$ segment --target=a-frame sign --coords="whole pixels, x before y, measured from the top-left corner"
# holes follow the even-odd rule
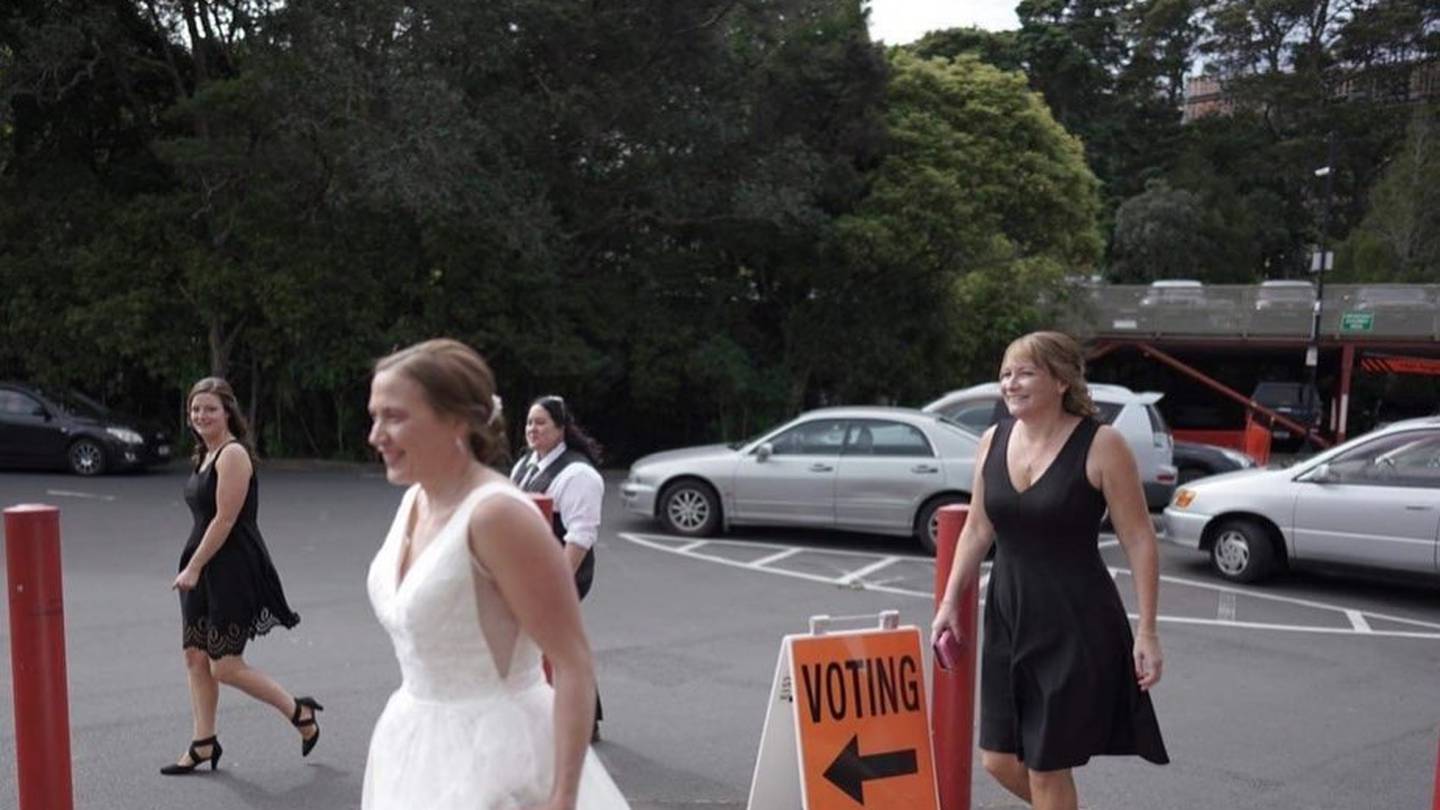
[[[880,629],[828,633],[829,617],[811,618],[812,633],[786,636],[781,645],[748,803],[749,810],[935,810],[938,805],[919,628],[898,626],[898,612],[880,613]]]

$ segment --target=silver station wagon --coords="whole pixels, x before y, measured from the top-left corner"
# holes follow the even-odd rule
[[[979,437],[938,415],[905,408],[875,407],[841,407],[811,411],[759,437],[736,445],[713,445],[662,452],[636,460],[620,490],[627,510],[659,520],[668,532],[688,536],[708,536],[730,526],[760,525],[842,529],[916,538],[928,550],[934,551],[939,506],[969,501]]]
[[[1285,469],[1240,471],[1191,482],[1179,489],[1164,513],[1167,541],[1209,553],[1213,569],[1226,580],[1252,583],[1289,564],[1321,563],[1427,574],[1440,573],[1440,416],[1395,422]]]

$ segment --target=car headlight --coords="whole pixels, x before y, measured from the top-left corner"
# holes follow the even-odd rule
[[[1183,509],[1188,507],[1195,499],[1197,494],[1195,490],[1187,488],[1182,488],[1177,490],[1172,501],[1172,505],[1177,508]]]
[[[107,427],[106,432],[117,439],[124,443],[138,445],[144,443],[144,439],[137,431],[123,427]]]
[[[1243,468],[1248,468],[1256,466],[1254,460],[1246,454],[1230,449],[1221,448],[1220,452],[1228,459]]]
[[[654,476],[638,472],[632,469],[629,475],[629,480],[635,484],[644,485],[652,484]]]

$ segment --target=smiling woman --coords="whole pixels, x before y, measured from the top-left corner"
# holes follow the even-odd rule
[[[988,429],[982,439],[971,506],[933,625],[932,641],[947,632],[972,645],[958,619],[956,597],[979,576],[980,563],[993,544],[996,552],[988,586],[982,642],[979,746],[984,767],[1004,788],[1037,807],[1074,810],[1079,804],[1071,771],[1096,755],[1137,755],[1160,765],[1169,761],[1148,692],[1161,678],[1163,660],[1157,631],[1158,565],[1153,528],[1147,514],[1135,459],[1119,432],[1098,422],[1083,376],[1083,354],[1074,339],[1057,332],[1036,332],[1014,340],[1003,355],[1000,388],[1011,418]],[[1108,512],[1132,567],[1140,618],[1133,635],[1119,592],[1097,549],[1099,525]]]
[[[531,499],[491,467],[505,453],[504,426],[491,369],[476,351],[453,339],[423,341],[377,362],[368,406],[373,422],[369,440],[383,458],[388,480],[409,487],[365,581],[374,612],[391,637],[403,677],[376,724],[369,747],[362,797],[363,810],[453,809],[522,806],[558,810],[626,810],[628,805],[586,744],[592,727],[595,696],[593,662],[580,618],[578,596],[560,548]],[[555,670],[553,690],[543,677],[540,664],[542,651]]]

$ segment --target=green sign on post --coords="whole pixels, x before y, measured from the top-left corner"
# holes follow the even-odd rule
[[[1373,330],[1374,314],[1366,312],[1344,312],[1341,317],[1340,326],[1340,332],[1369,332]]]

